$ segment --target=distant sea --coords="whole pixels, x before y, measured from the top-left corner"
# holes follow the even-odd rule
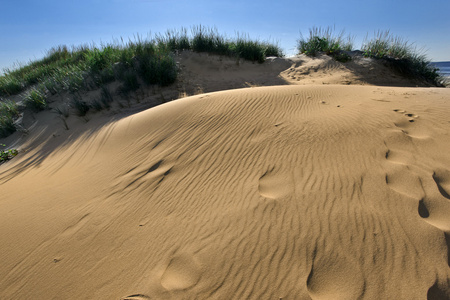
[[[445,61],[443,62],[432,62],[431,65],[436,66],[434,67],[439,68],[439,72],[444,76],[448,78],[450,78],[450,61]]]

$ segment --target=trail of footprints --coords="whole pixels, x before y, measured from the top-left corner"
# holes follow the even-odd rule
[[[392,169],[386,176],[386,184],[393,190],[399,193],[409,196],[417,201],[418,213],[423,220],[443,231],[446,240],[448,251],[448,263],[450,267],[450,171],[445,169],[435,169],[431,176],[426,170],[416,164],[413,153],[404,149],[404,145],[390,145],[386,145],[388,149],[385,156],[387,161],[396,165]],[[410,123],[416,121],[419,116],[400,109],[393,110],[407,117]],[[402,130],[402,134],[406,135],[410,138],[414,138],[403,128],[402,124],[395,124]]]
[[[406,112],[405,110],[399,109],[394,109],[395,112],[402,114],[407,117],[409,122],[413,123],[419,116],[415,114]]]

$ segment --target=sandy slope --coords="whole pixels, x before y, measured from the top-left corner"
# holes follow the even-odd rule
[[[244,89],[198,95],[159,106],[123,119],[76,138],[63,145],[49,141],[42,149],[31,150],[0,167],[0,232],[1,236],[0,299],[375,299],[447,299],[450,295],[449,247],[450,243],[450,89],[385,88],[369,86],[277,86]]]

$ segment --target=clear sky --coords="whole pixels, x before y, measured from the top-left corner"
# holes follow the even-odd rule
[[[287,54],[294,54],[297,39],[301,30],[306,36],[311,26],[335,26],[338,32],[342,29],[355,36],[355,45],[358,50],[365,35],[372,36],[375,31],[387,30],[412,42],[419,48],[424,48],[431,61],[450,61],[450,0],[381,0],[377,1],[351,0],[290,1],[286,0],[271,1],[229,0],[37,0],[0,0],[0,70],[17,62],[25,63],[31,60],[42,58],[47,49],[61,44],[76,45],[90,43],[106,43],[121,37],[127,40],[137,34],[144,37],[151,33],[162,33],[168,29],[188,28],[199,24],[211,27],[217,27],[218,31],[234,38],[236,32],[247,33],[253,38],[277,41]]]

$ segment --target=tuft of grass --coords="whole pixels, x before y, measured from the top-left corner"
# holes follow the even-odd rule
[[[157,34],[155,39],[158,46],[165,48],[170,51],[183,50],[190,50],[191,46],[190,39],[187,33],[187,29],[183,27],[180,31],[174,30],[167,30],[165,35]]]
[[[397,36],[392,35],[389,31],[379,31],[375,33],[373,38],[369,40],[367,36],[364,41],[361,49],[366,57],[382,58],[389,57],[393,58],[402,59],[410,57],[415,50],[412,44],[405,40]]]
[[[210,28],[200,25],[192,27],[192,38],[190,43],[191,45],[191,49],[196,52],[205,52],[222,55],[229,55],[233,53],[230,50],[230,44],[228,40],[224,36],[219,34],[216,28]]]
[[[15,119],[19,116],[19,113],[17,105],[15,102],[8,100],[6,101],[0,101],[0,137],[5,137],[16,131],[16,128],[14,124]]]
[[[138,73],[146,84],[160,84],[161,86],[165,86],[169,85],[175,81],[177,77],[177,70],[175,60],[170,56],[163,53],[150,54],[152,55],[147,54],[141,55],[138,59]]]
[[[106,86],[102,86],[101,89],[101,96],[100,100],[103,105],[106,109],[109,109],[111,106],[112,101],[113,103],[113,97],[111,93],[107,87]]]
[[[0,95],[5,95],[7,96],[16,94],[22,91],[23,89],[23,82],[18,78],[17,77],[7,74],[1,77],[0,78]]]
[[[74,94],[70,102],[70,106],[76,110],[76,114],[81,117],[85,116],[89,110],[90,108],[90,106],[83,100],[79,94]]]
[[[238,34],[236,39],[229,39],[218,33],[217,29],[205,27],[200,25],[192,28],[192,32],[191,49],[196,52],[205,52],[222,55],[237,57],[252,61],[261,63],[264,62],[267,56],[273,56],[282,57],[283,55],[281,48],[278,45],[267,42],[262,42],[258,40],[252,40],[247,36]]]
[[[123,84],[120,88],[120,92],[125,95],[127,95],[131,92],[135,91],[138,89],[140,85],[139,86],[138,78],[135,72],[131,70],[127,70],[123,75],[122,80]]]
[[[333,55],[333,58],[337,61],[344,63],[352,60],[351,56],[349,54],[343,51],[339,51]]]
[[[319,53],[324,53],[328,55],[335,56],[340,60],[348,60],[349,56],[342,55],[343,51],[351,51],[353,47],[353,37],[350,36],[344,37],[344,31],[341,31],[338,35],[334,34],[334,28],[328,27],[324,29],[320,27],[312,27],[309,31],[309,35],[306,39],[300,32],[300,38],[298,41],[297,48],[299,52],[305,54],[309,56],[315,56]]]
[[[259,43],[258,41],[254,41],[245,36],[238,36],[235,42],[231,43],[231,48],[233,52],[237,53],[239,57],[252,61],[256,61],[260,63],[265,62],[265,52],[266,48]]]
[[[14,157],[18,154],[18,150],[14,149],[0,149],[0,163],[6,162]],[[0,144],[1,147],[6,147],[6,145],[4,144]]]
[[[69,130],[68,124],[67,124],[66,120],[69,116],[69,111],[67,107],[67,105],[63,105],[65,106],[59,107],[54,108],[54,112],[58,114],[58,116],[62,121],[66,130]]]
[[[18,107],[16,103],[10,100],[0,100],[0,115],[10,115],[14,117],[16,117],[20,114],[19,113]]]
[[[267,57],[272,56],[279,57],[283,57],[284,55],[283,51],[279,46],[279,45],[267,42],[264,42],[263,44],[265,48],[265,56]]]
[[[47,107],[47,104],[45,92],[44,92],[40,89],[33,88],[29,91],[28,91],[23,100],[26,107],[36,112],[43,110]]]
[[[437,68],[433,67],[430,63],[431,62],[425,55],[423,50],[418,49],[411,43],[400,37],[392,35],[389,31],[377,31],[372,39],[366,38],[361,49],[366,57],[371,57],[384,60],[390,67],[405,76],[413,78],[420,78],[425,80],[436,86],[444,86],[444,81]]]
[[[89,106],[95,110],[96,111],[100,111],[104,108],[103,107],[101,100],[95,99],[94,99],[90,102]]]
[[[100,48],[93,48],[92,50],[85,53],[85,59],[88,66],[93,73],[98,73],[103,70],[106,69],[119,60],[121,53],[120,48],[116,46],[112,45],[108,45],[103,48],[99,49]]]
[[[67,66],[64,70],[65,72],[62,77],[60,82],[63,89],[71,92],[74,93],[79,91],[85,89],[85,78],[84,74],[85,72],[81,66],[79,65],[70,65],[72,66]]]

